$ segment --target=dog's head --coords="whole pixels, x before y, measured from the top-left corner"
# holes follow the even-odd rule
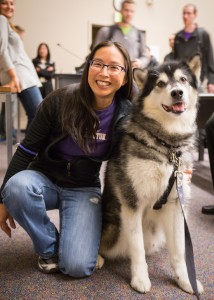
[[[188,63],[184,62],[177,62],[173,61],[148,70],[134,69],[134,78],[140,90],[139,96],[136,101],[137,110],[145,115],[150,119],[154,119],[161,124],[164,124],[165,129],[169,131],[176,129],[176,132],[184,132],[185,130],[183,126],[190,128],[192,127],[195,121],[197,111],[198,93],[198,88],[200,81],[201,64],[199,55],[195,55]]]

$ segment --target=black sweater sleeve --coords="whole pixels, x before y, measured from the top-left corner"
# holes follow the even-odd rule
[[[29,165],[40,152],[44,151],[50,141],[50,137],[52,136],[53,128],[57,126],[55,125],[57,118],[58,95],[60,92],[58,89],[58,93],[54,92],[49,95],[40,105],[38,109],[37,113],[34,119],[29,128],[25,138],[17,148],[12,158],[5,175],[0,191],[2,191],[6,183],[12,176],[21,171],[27,169]],[[0,203],[2,202],[2,198],[0,193]]]

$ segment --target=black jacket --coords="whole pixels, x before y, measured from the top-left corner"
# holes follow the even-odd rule
[[[124,99],[119,96],[116,99],[116,107],[113,119],[113,133],[111,145],[109,151],[106,156],[100,159],[96,159],[88,157],[78,157],[70,161],[58,160],[53,149],[54,145],[67,136],[61,131],[61,126],[58,120],[58,113],[65,95],[69,97],[73,92],[73,85],[69,85],[50,94],[43,100],[25,138],[17,149],[12,159],[5,176],[1,189],[1,191],[9,178],[20,171],[28,169],[40,171],[53,181],[55,183],[63,187],[79,187],[100,186],[99,173],[102,161],[107,160],[111,157],[118,142],[120,135],[120,131],[116,130],[124,117],[129,114],[131,107],[131,103],[128,99]]]
[[[175,39],[174,48],[174,56],[176,60],[187,60],[191,58],[196,53],[201,53],[202,63],[201,79],[202,83],[205,78],[209,79],[207,83],[214,84],[214,64],[213,51],[209,35],[203,28],[196,28],[191,37],[187,40],[184,39],[184,30],[179,31],[176,35]]]
[[[42,67],[40,59],[36,58],[32,60],[33,63],[35,68],[39,67],[41,71],[37,71],[38,76],[42,84],[42,86],[40,89],[41,92],[44,99],[50,92],[54,91],[53,90],[52,79],[55,73],[55,63],[50,61],[46,61],[45,66],[47,67],[43,68]],[[54,68],[53,71],[49,71],[48,68],[48,67],[52,67]]]

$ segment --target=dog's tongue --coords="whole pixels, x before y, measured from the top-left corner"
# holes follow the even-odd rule
[[[184,103],[176,103],[176,104],[171,106],[172,110],[176,112],[181,112],[185,110],[185,106]]]

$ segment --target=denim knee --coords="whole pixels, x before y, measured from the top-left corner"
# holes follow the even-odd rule
[[[25,199],[22,195],[23,189],[22,188],[23,184],[23,180],[21,179],[19,179],[19,177],[15,175],[16,176],[11,177],[6,184],[2,192],[3,199],[3,203],[6,204],[10,202],[14,206],[20,207],[19,206],[23,204],[19,202]],[[22,192],[20,192],[21,190]],[[13,201],[10,201],[11,200]]]
[[[81,257],[77,258],[73,258],[73,259],[70,257],[66,258],[63,258],[63,262],[59,260],[59,268],[61,272],[70,276],[74,278],[80,278],[87,277],[93,274],[96,268],[96,262],[94,263],[88,261]]]

